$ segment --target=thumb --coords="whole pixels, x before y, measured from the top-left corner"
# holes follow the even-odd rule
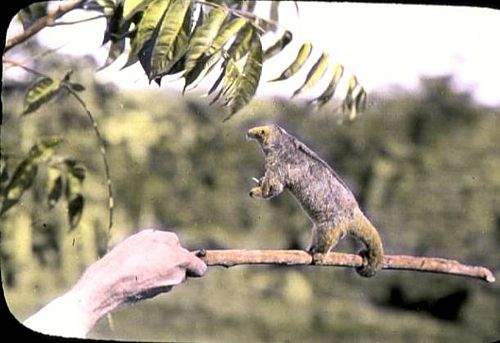
[[[192,277],[200,277],[204,275],[207,269],[207,265],[206,264],[203,260],[196,256],[194,252],[189,252],[187,256],[186,273],[187,276]]]

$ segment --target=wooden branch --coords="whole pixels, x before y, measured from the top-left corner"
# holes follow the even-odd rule
[[[217,266],[230,267],[238,265],[255,265],[259,264],[292,265],[313,265],[311,255],[305,251],[299,250],[200,250],[196,254],[204,260],[208,266]],[[465,265],[457,261],[440,258],[426,257],[418,257],[402,255],[385,255],[382,269],[405,270],[446,274],[462,276],[481,279],[487,282],[491,283],[495,282],[495,278],[492,272],[485,267]],[[326,259],[321,263],[315,265],[327,266],[350,267],[358,267],[362,266],[362,256],[343,253],[329,253]]]
[[[83,4],[84,0],[73,0],[69,1],[64,1],[54,10],[48,13],[46,16],[42,17],[36,21],[28,28],[19,34],[7,40],[4,50],[4,54],[5,53],[12,48],[17,45],[25,41],[40,31],[44,28],[48,26],[53,25],[54,21],[63,15],[79,7]]]

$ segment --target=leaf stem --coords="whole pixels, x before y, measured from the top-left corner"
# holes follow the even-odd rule
[[[238,17],[245,19],[261,20],[271,25],[276,28],[280,28],[286,30],[280,23],[270,19],[260,17],[252,13],[246,11],[233,9],[226,6],[220,5],[216,3],[209,2],[202,0],[196,0],[193,2],[203,5],[205,5],[226,10]],[[261,31],[261,33],[265,33],[267,31],[255,23],[251,22],[251,24]]]
[[[9,64],[16,67],[19,67],[30,73],[34,74],[41,77],[45,77],[49,78],[49,76],[36,70],[26,66],[20,63],[10,59],[8,59],[4,57],[2,60],[2,63]]]
[[[97,122],[84,101],[71,87],[65,85],[65,89],[78,101],[86,113],[88,117],[92,123],[93,128],[98,140],[100,147],[100,153],[102,157],[105,170],[105,174],[108,191],[108,205],[109,211],[108,234],[108,243],[110,240],[110,232],[113,225],[113,218],[114,202],[111,178],[110,173],[110,169],[108,161],[107,156],[105,145],[105,141],[98,127]]]

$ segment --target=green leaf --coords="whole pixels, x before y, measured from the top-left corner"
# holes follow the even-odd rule
[[[187,53],[186,70],[188,71],[195,67],[198,59],[205,54],[212,44],[227,17],[227,11],[220,8],[214,8],[209,12],[205,22],[201,25],[196,27],[189,43],[189,47]]]
[[[361,112],[365,109],[366,105],[366,101],[367,97],[366,92],[362,86],[360,85],[355,76],[351,76],[349,83],[348,90],[342,105],[342,110],[344,114],[348,115],[349,120],[354,120],[358,115]]]
[[[68,85],[73,91],[80,92],[85,90],[85,88],[82,84],[78,83],[68,83]]]
[[[90,1],[86,4],[85,9],[90,10],[98,10],[104,13],[104,14],[112,16],[115,11],[115,7],[116,5],[114,0],[92,0],[94,1]],[[95,5],[99,6],[97,7],[97,9]]]
[[[124,68],[134,63],[139,59],[138,54],[145,45],[151,38],[156,28],[158,27],[161,20],[170,3],[170,0],[152,0],[147,6],[144,12],[143,16],[138,25],[136,34],[131,42],[131,47],[128,60],[123,68]]]
[[[223,120],[225,121],[229,119],[238,111],[248,103],[255,94],[258,86],[262,70],[262,62],[263,54],[259,34],[253,32],[252,44],[244,65],[242,73],[239,78],[234,82],[236,82],[229,93],[226,102],[229,107],[229,115]]]
[[[111,41],[107,59],[106,58],[105,64],[97,70],[101,70],[113,63],[124,51],[125,47],[125,40],[130,34],[129,30],[132,20],[136,20],[136,18],[132,19],[126,19],[126,20],[122,17],[123,11],[123,2],[119,2],[117,7],[112,17],[108,21],[108,26],[107,26],[103,43],[104,44]]]
[[[125,39],[123,39],[116,41],[112,41],[111,45],[109,49],[108,56],[104,64],[97,70],[99,71],[107,67],[113,63],[124,51],[125,49]]]
[[[54,148],[58,146],[63,140],[59,137],[55,136],[53,137],[45,138],[38,143],[33,146],[32,147],[29,152],[28,155],[29,162],[36,163],[44,162],[48,160],[52,156],[54,152]]]
[[[242,0],[244,1],[239,1],[240,7],[241,10],[245,12],[252,13],[254,10],[257,2],[254,0]]]
[[[116,41],[116,35],[120,35],[124,32],[121,30],[123,22],[123,2],[117,2],[113,12],[111,16],[107,18],[107,25],[102,43],[103,45],[109,41],[113,39]]]
[[[250,23],[246,23],[244,27],[240,29],[233,42],[229,48],[227,52],[230,58],[231,58],[235,61],[239,60],[248,53],[251,45],[253,43],[252,39],[254,39],[254,28]]]
[[[68,83],[70,80],[73,74],[73,70],[71,69],[67,71],[62,80],[63,83]]]
[[[24,100],[24,110],[21,115],[26,115],[36,111],[39,107],[48,102],[52,99],[58,94],[61,89],[61,82],[52,79],[48,77],[43,77],[35,82],[27,91]]]
[[[333,74],[331,80],[329,84],[323,93],[318,97],[310,101],[311,104],[316,105],[320,107],[327,103],[334,95],[337,87],[342,77],[344,70],[344,66],[338,64],[333,67]]]
[[[253,27],[244,19],[238,18],[226,24],[220,29],[220,34],[215,38],[209,50],[210,57],[203,56],[198,66],[198,70],[191,75],[186,75],[186,87],[195,80],[201,80],[207,73],[211,71],[223,55],[222,47],[228,42],[232,35],[237,35],[226,54],[226,60],[222,66],[223,70],[221,74],[208,94],[211,94],[219,85],[223,78],[227,81],[236,79],[239,74],[233,67],[233,63],[228,66],[228,62],[241,59],[249,50],[253,35]],[[211,103],[218,101],[217,96]],[[226,82],[226,93],[227,91],[227,84],[231,82]]]
[[[49,209],[53,208],[61,197],[63,193],[63,176],[60,170],[56,168],[49,168],[48,175],[48,199],[47,197]]]
[[[270,19],[276,22],[280,21],[279,20],[279,13],[278,9],[279,5],[279,1],[273,1],[271,2],[270,15]]]
[[[212,94],[219,86],[222,81],[222,87],[216,96],[211,100],[210,105],[214,103],[219,100],[220,96],[225,95],[230,91],[240,77],[242,73],[232,58],[227,58],[223,64],[223,69],[220,75],[211,88],[208,92],[208,95]]]
[[[312,45],[309,43],[304,43],[301,47],[294,61],[290,65],[290,66],[283,71],[280,76],[270,81],[271,82],[284,80],[289,78],[297,73],[300,69],[306,62],[310,55],[312,50]]]
[[[36,164],[31,162],[30,158],[26,158],[19,164],[14,173],[10,181],[7,185],[5,189],[2,189],[3,202],[0,211],[0,215],[4,213],[13,206],[18,203],[21,197],[26,190],[30,188],[37,174],[38,168]]]
[[[83,182],[86,176],[86,169],[84,165],[80,163],[74,163],[76,164],[71,164],[69,167],[69,171],[71,174],[73,176],[81,182]]]
[[[65,159],[63,162],[67,169],[65,186],[65,193],[68,209],[68,217],[71,229],[77,226],[83,211],[84,199],[81,193],[81,187],[86,175],[86,170],[82,163],[70,157]]]
[[[304,84],[295,91],[292,96],[293,97],[297,95],[304,90],[308,89],[312,87],[322,78],[326,71],[328,67],[329,59],[329,54],[323,53],[318,59],[311,69],[308,73],[305,80]]]
[[[37,174],[38,168],[38,163],[45,162],[53,155],[54,149],[62,140],[57,137],[51,137],[43,140],[32,147],[28,153],[26,158],[19,164],[10,180],[5,188],[2,187],[1,191],[3,199],[4,199],[0,210],[0,214],[4,213],[18,202],[25,191],[30,188]]]
[[[208,50],[208,54],[210,55],[223,48],[226,43],[236,34],[239,32],[248,21],[246,19],[238,17],[230,21],[223,25],[219,32],[219,33]]]
[[[208,73],[210,73],[212,70],[222,57],[222,51],[218,51],[210,56],[204,55],[198,59],[195,66],[184,75],[185,81],[185,85],[183,89],[183,95],[187,88],[187,87],[191,85],[190,89],[194,89]]]
[[[183,0],[173,0],[164,16],[157,36],[155,40],[151,58],[151,70],[149,76],[150,81],[158,77],[167,73],[170,69],[182,56],[187,48],[188,36],[183,28],[185,22],[190,20],[189,10],[191,2]]]
[[[47,2],[38,2],[34,3],[23,9],[18,13],[18,18],[21,22],[24,30],[28,29],[34,22],[43,17],[47,15]]]
[[[263,59],[265,61],[276,55],[280,52],[292,41],[293,37],[291,32],[287,30],[284,33],[274,44],[266,49],[263,54],[264,54]]]
[[[79,223],[81,219],[84,207],[85,200],[82,194],[76,193],[71,196],[68,200],[67,206],[69,225],[70,223],[70,230],[74,229]]]
[[[131,19],[133,15],[145,8],[148,3],[151,0],[124,0],[123,11],[123,19],[127,20]]]
[[[3,151],[0,151],[0,189],[3,189],[3,185],[9,180],[8,165],[8,158],[4,155]]]

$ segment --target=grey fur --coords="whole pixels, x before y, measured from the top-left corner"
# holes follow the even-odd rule
[[[347,234],[351,234],[362,241],[369,248],[361,253],[365,258],[365,265],[357,270],[363,276],[373,276],[382,263],[383,251],[381,240],[376,230],[359,208],[358,204],[354,196],[347,186],[332,168],[306,145],[277,125],[272,125],[253,128],[248,131],[248,137],[259,141],[265,156],[265,174],[258,187],[254,187],[250,192],[251,196],[269,199],[281,193],[284,189],[288,189],[301,205],[314,225],[311,243],[309,250],[316,262],[321,260],[339,240]]]

